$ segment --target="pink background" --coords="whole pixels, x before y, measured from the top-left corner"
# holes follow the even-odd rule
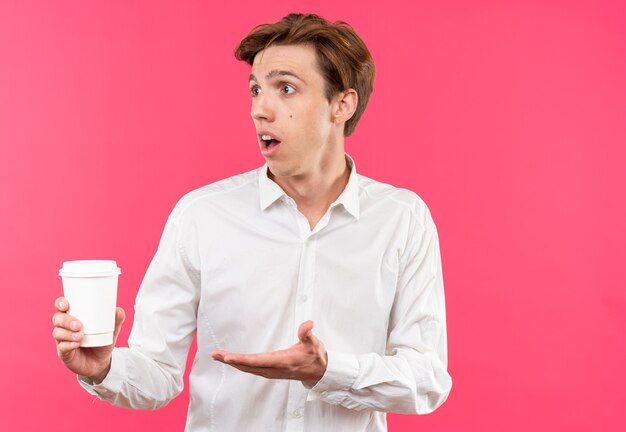
[[[362,174],[418,192],[430,206],[440,231],[448,310],[450,369],[455,383],[448,402],[431,416],[389,416],[390,431],[591,431],[626,431],[626,278],[622,267],[626,254],[625,154],[626,136],[626,10],[622,1],[415,1],[403,3],[372,1],[46,1],[3,0],[0,4],[0,133],[2,337],[0,427],[3,431],[38,431],[183,430],[188,398],[186,392],[159,412],[133,412],[93,401],[57,359],[51,332],[52,301],[62,292],[58,270],[63,260],[86,258],[116,259],[121,267],[119,303],[131,317],[136,291],[158,242],[166,217],[178,198],[191,189],[261,165],[249,114],[248,67],[233,60],[232,49],[255,24],[277,20],[289,11],[310,11],[352,23],[371,49],[379,72],[370,106],[347,147]],[[125,344],[131,325],[122,329],[121,342]]]

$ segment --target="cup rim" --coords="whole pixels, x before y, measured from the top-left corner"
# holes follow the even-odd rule
[[[59,271],[59,275],[62,277],[97,277],[116,276],[122,273],[115,260],[75,260],[73,261],[65,261],[62,267]]]

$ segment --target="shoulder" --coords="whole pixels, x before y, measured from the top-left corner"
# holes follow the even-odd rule
[[[430,211],[427,205],[421,197],[413,191],[377,181],[359,174],[359,189],[362,203],[368,206],[379,207],[390,215],[394,214],[411,219],[415,223],[424,227],[434,225]]]
[[[175,220],[179,220],[189,214],[195,213],[209,207],[214,203],[225,200],[238,199],[241,195],[255,191],[258,187],[258,177],[260,168],[212,183],[191,191],[184,195],[177,203],[170,215],[170,219]]]

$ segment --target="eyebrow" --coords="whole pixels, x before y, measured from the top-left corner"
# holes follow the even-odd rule
[[[294,77],[299,80],[303,82],[305,82],[302,78],[293,72],[285,70],[272,70],[266,75],[265,79],[268,80],[281,76],[289,76]],[[249,79],[249,81],[258,81],[254,74],[250,74]]]

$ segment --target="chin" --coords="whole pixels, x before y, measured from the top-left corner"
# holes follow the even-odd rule
[[[270,160],[267,160],[268,166],[270,173],[277,177],[287,177],[295,175],[295,170],[291,167],[280,164]]]

